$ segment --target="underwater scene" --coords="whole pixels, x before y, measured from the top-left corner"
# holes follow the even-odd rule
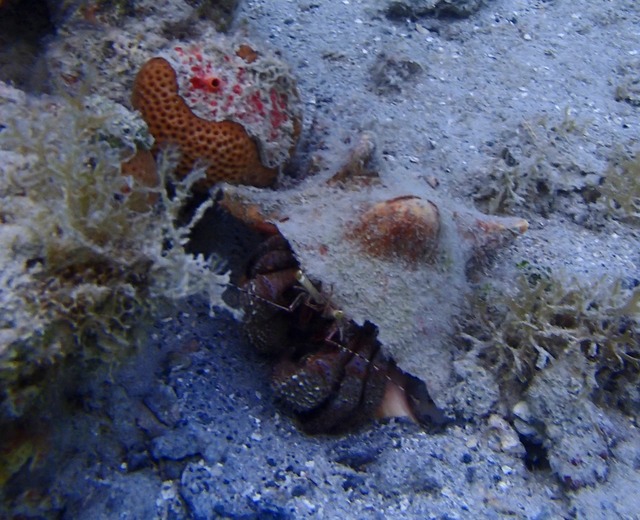
[[[0,518],[15,519],[568,519],[640,519],[640,5],[627,0],[0,0]]]

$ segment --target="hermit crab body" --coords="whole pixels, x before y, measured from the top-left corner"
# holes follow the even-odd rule
[[[294,413],[305,431],[312,433],[341,431],[358,425],[373,417],[382,402],[386,387],[392,384],[390,373],[393,367],[389,359],[383,355],[375,326],[367,321],[362,327],[346,320],[341,310],[335,308],[329,298],[304,275],[287,241],[278,233],[266,239],[258,248],[247,268],[246,279],[242,284],[245,329],[254,346],[263,353],[275,358],[272,380],[274,394],[284,407]]]

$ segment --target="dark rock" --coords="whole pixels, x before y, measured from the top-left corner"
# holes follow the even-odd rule
[[[292,487],[291,494],[293,497],[297,497],[305,495],[307,490],[306,487],[300,484],[296,484],[293,488]]]
[[[346,491],[352,489],[357,489],[365,484],[365,479],[358,475],[347,475],[342,485],[343,489]]]
[[[413,20],[422,17],[436,17],[445,18],[449,17],[460,18],[468,17],[480,9],[484,5],[484,0],[405,0],[390,2],[385,12],[386,18],[396,21],[409,19]]]
[[[351,468],[357,471],[364,471],[367,466],[376,460],[382,451],[382,447],[363,444],[359,444],[349,445],[345,443],[334,448],[335,456],[335,462]]]
[[[151,453],[156,460],[164,459],[173,460],[181,460],[197,454],[201,451],[198,433],[192,428],[184,428],[171,431],[152,440]]]
[[[423,71],[423,67],[417,62],[407,58],[393,57],[381,54],[377,59],[371,69],[371,78],[373,89],[377,94],[399,94]]]

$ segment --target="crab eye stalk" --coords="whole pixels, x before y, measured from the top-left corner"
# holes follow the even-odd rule
[[[325,299],[304,274],[301,270],[297,270],[295,274],[296,279],[313,299],[315,303],[320,304],[325,304]]]
[[[336,321],[340,321],[344,319],[345,317],[344,311],[337,309],[338,310],[334,310],[331,312],[332,316]]]

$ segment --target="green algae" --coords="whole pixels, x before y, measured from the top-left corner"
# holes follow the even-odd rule
[[[4,165],[0,172],[0,244],[2,268],[0,274],[0,419],[25,415],[45,389],[49,376],[67,363],[116,363],[135,350],[145,336],[145,324],[162,309],[195,292],[209,295],[212,305],[222,305],[221,294],[228,279],[215,261],[189,255],[185,249],[191,227],[206,208],[202,208],[190,223],[178,224],[179,213],[190,193],[190,188],[204,173],[197,170],[181,182],[171,178],[176,159],[168,152],[157,164],[159,183],[150,187],[122,174],[122,163],[139,151],[149,149],[152,143],[142,119],[122,106],[100,98],[67,99],[53,98],[29,98],[3,85],[4,125],[0,130],[0,157]],[[145,207],[130,202],[147,198],[151,202]],[[171,195],[165,186],[172,185]]]

